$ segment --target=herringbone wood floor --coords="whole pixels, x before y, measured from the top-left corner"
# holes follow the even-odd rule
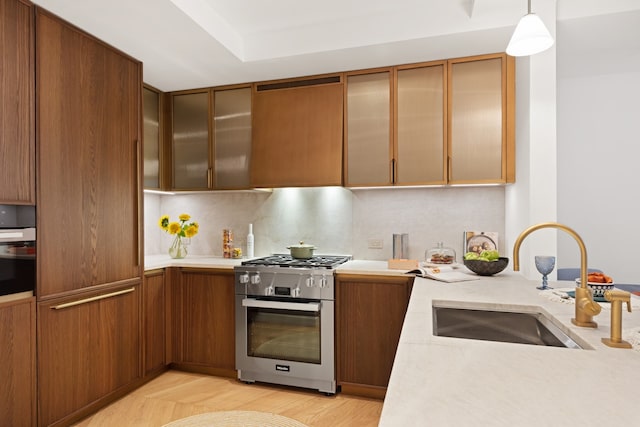
[[[263,411],[279,414],[299,421],[311,427],[357,427],[377,426],[382,408],[382,401],[343,395],[327,396],[316,391],[262,384],[246,384],[232,379],[175,371],[168,371],[160,376],[76,425],[78,427],[113,427],[117,426],[140,427],[158,427],[177,419],[206,412],[237,410]]]

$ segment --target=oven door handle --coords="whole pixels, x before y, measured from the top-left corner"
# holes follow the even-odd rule
[[[292,302],[273,301],[265,300],[260,300],[249,298],[244,298],[242,301],[242,307],[269,308],[287,310],[307,311],[314,312],[319,312],[321,307],[321,302],[298,303]]]

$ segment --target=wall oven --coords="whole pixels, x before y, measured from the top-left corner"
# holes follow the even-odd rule
[[[336,393],[334,338],[334,268],[340,263],[346,261],[349,257],[313,257],[324,262],[325,266],[295,259],[285,255],[273,256],[244,262],[241,266],[235,267],[236,307],[236,365],[239,380],[247,382],[264,382],[315,389],[328,394]]]
[[[35,210],[34,206],[8,205],[0,205],[0,301],[29,296],[34,294],[36,283],[36,243]]]

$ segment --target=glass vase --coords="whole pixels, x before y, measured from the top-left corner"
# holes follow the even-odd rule
[[[183,240],[181,236],[176,235],[168,251],[171,258],[178,259],[185,258],[187,254],[187,249]]]

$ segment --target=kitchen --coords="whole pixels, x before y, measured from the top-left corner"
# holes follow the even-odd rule
[[[276,190],[272,193],[206,194],[171,196],[145,195],[146,254],[161,253],[167,244],[155,223],[159,214],[189,212],[203,225],[213,224],[192,241],[192,255],[218,255],[222,228],[233,228],[239,240],[244,237],[249,223],[254,223],[257,255],[279,251],[303,238],[330,252],[350,253],[357,259],[386,260],[390,255],[390,235],[397,232],[410,232],[410,256],[418,258],[437,241],[441,240],[461,251],[461,232],[470,227],[497,230],[504,238],[500,247],[510,248],[517,233],[531,223],[555,219],[570,224],[583,235],[590,250],[590,264],[614,273],[617,282],[638,283],[637,274],[623,256],[612,256],[611,241],[615,242],[614,253],[633,253],[634,234],[627,229],[638,202],[626,196],[635,180],[633,154],[637,147],[629,143],[636,106],[633,101],[637,66],[637,45],[624,48],[634,37],[617,40],[619,49],[599,50],[599,40],[584,43],[584,37],[593,37],[598,31],[582,31],[594,25],[612,25],[622,29],[638,12],[626,12],[611,16],[578,18],[557,23],[557,59],[552,52],[518,62],[518,71],[525,75],[531,73],[530,82],[524,82],[524,96],[518,95],[518,103],[540,96],[547,107],[535,110],[538,103],[531,101],[532,108],[518,106],[518,112],[528,112],[518,128],[518,176],[515,184],[505,187],[359,190],[329,189]],[[557,244],[560,265],[573,266],[579,263],[574,242],[553,236],[529,247],[529,256],[523,256],[523,260],[531,260],[533,254],[553,252]],[[308,231],[309,205],[314,207],[315,230]],[[383,239],[383,249],[369,249],[368,239]],[[381,206],[392,206],[396,203],[406,207],[400,217],[396,209],[383,210]],[[615,142],[630,155],[612,157],[621,150],[609,150]],[[598,157],[598,167],[587,172],[580,165],[592,163]],[[618,207],[615,221],[608,220],[611,206]],[[603,103],[584,100],[593,91]],[[556,104],[557,108],[557,136],[548,137],[547,132],[554,133]],[[523,270],[531,276],[535,275],[533,268],[523,263]],[[608,59],[599,61],[592,75],[593,57]],[[300,197],[300,205],[291,205],[289,197]],[[284,213],[286,221],[279,227],[275,221]],[[546,104],[555,94],[556,83],[558,87],[557,101]],[[534,126],[542,113],[544,126]],[[609,192],[613,179],[617,192]],[[330,198],[331,204],[321,204],[325,197]],[[616,123],[614,128],[597,124]],[[603,198],[607,203],[589,203]],[[584,193],[583,187],[589,188],[592,195]],[[548,69],[554,69],[551,77],[547,76]],[[585,194],[584,201],[574,194]],[[611,31],[611,36],[626,33]],[[593,46],[593,50],[583,50],[585,46]],[[570,49],[565,57],[562,49]]]

